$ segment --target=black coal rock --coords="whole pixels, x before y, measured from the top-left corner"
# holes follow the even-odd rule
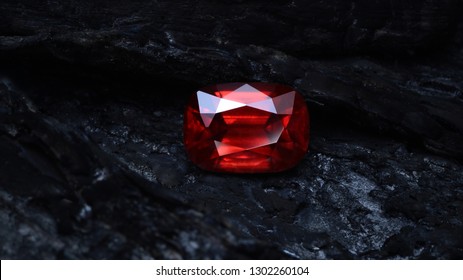
[[[463,257],[463,79],[463,6],[460,1],[405,1],[229,1],[225,4],[212,1],[72,1],[46,2],[5,0],[0,3],[0,259],[50,259],[63,258],[93,259],[260,258],[345,259],[450,259]],[[303,94],[311,110],[312,131],[310,152],[298,167],[280,174],[246,176],[203,172],[189,162],[182,147],[182,113],[187,97],[199,86],[228,81],[270,81],[293,85]]]

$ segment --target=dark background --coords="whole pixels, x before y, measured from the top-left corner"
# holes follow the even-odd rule
[[[458,0],[324,1],[148,1],[70,0],[66,1],[2,0],[0,4],[0,259],[50,259],[61,258],[95,259],[258,258],[345,259],[463,259],[463,2]],[[279,174],[245,176],[208,173],[200,170],[187,160],[182,143],[182,113],[188,96],[198,88],[210,84],[232,81],[265,81],[283,83],[298,88],[308,103],[312,123],[310,152],[295,169]]]

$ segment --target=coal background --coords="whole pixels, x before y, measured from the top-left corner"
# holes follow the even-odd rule
[[[107,1],[59,1],[5,0],[0,3],[0,258],[5,259],[221,259],[225,258],[378,259],[461,259],[463,255],[463,151],[463,22],[461,1],[266,1]],[[243,176],[210,173],[199,170],[187,160],[182,144],[182,115],[187,97],[200,86],[228,81],[264,81],[284,83],[295,87],[304,95],[310,110],[312,123],[310,152],[298,167],[280,174]]]

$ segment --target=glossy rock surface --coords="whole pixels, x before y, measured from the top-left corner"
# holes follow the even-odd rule
[[[303,98],[292,87],[276,84],[256,83],[229,83],[210,86],[202,89],[193,94],[185,112],[184,127],[184,137],[185,147],[191,160],[203,169],[220,172],[249,173],[279,172],[293,167],[303,158],[307,151],[309,142],[309,117],[307,107]]]

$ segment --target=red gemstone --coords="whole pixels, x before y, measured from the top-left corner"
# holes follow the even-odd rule
[[[184,117],[184,141],[186,150],[189,157],[195,164],[206,170],[219,172],[252,173],[279,172],[295,166],[304,156],[308,150],[309,138],[309,117],[306,104],[301,95],[292,88],[284,85],[254,82],[256,83],[234,83],[220,84],[206,87],[193,94],[187,106]]]

